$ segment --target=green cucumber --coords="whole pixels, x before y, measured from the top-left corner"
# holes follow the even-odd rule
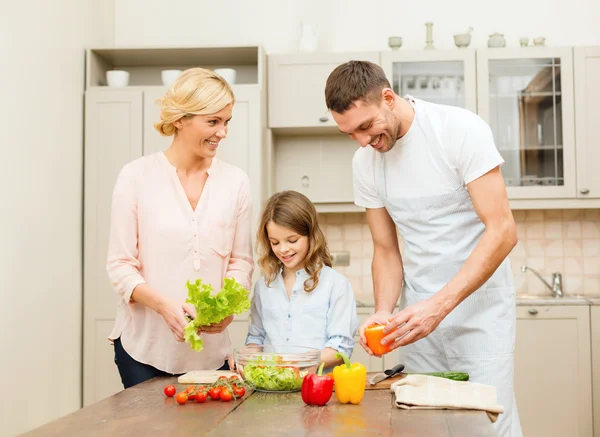
[[[468,381],[469,377],[468,373],[458,372],[432,372],[428,373],[407,373],[410,374],[418,374],[432,376],[440,377],[452,380],[459,381]]]

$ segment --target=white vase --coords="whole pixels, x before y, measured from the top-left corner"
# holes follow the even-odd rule
[[[318,38],[317,33],[314,27],[310,25],[306,24],[302,24],[301,36],[299,41],[298,50],[305,53],[311,53],[316,51],[318,46]]]

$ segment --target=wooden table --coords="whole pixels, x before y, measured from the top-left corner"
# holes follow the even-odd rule
[[[166,398],[162,391],[165,385],[173,384],[179,389],[186,386],[176,384],[176,378],[157,378],[135,386],[25,434],[29,437],[70,436],[108,436],[113,437],[128,436],[231,436],[235,437],[292,436],[357,436],[490,437],[497,436],[486,413],[478,411],[440,410],[400,410],[392,404],[392,393],[388,390],[367,390],[360,405],[344,405],[339,403],[334,395],[325,407],[307,406],[303,403],[300,393],[284,394],[274,394],[257,392],[247,393],[244,398],[233,402],[208,401],[202,404],[192,402],[179,406],[173,398]]]

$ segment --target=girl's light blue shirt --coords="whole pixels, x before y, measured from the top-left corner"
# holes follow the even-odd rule
[[[246,344],[287,345],[310,347],[321,349],[328,347],[343,353],[350,357],[355,345],[354,336],[358,328],[358,319],[354,294],[348,279],[330,267],[322,266],[317,287],[310,293],[304,292],[304,281],[310,277],[304,269],[297,271],[291,299],[287,295],[281,271],[271,285],[267,287],[263,276],[255,284],[251,310],[250,324]]]

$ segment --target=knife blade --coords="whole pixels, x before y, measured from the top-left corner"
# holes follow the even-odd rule
[[[370,386],[371,385],[375,385],[380,382],[388,378],[396,375],[400,373],[401,373],[405,366],[402,364],[398,364],[391,369],[387,369],[382,373],[378,373],[369,379]]]

